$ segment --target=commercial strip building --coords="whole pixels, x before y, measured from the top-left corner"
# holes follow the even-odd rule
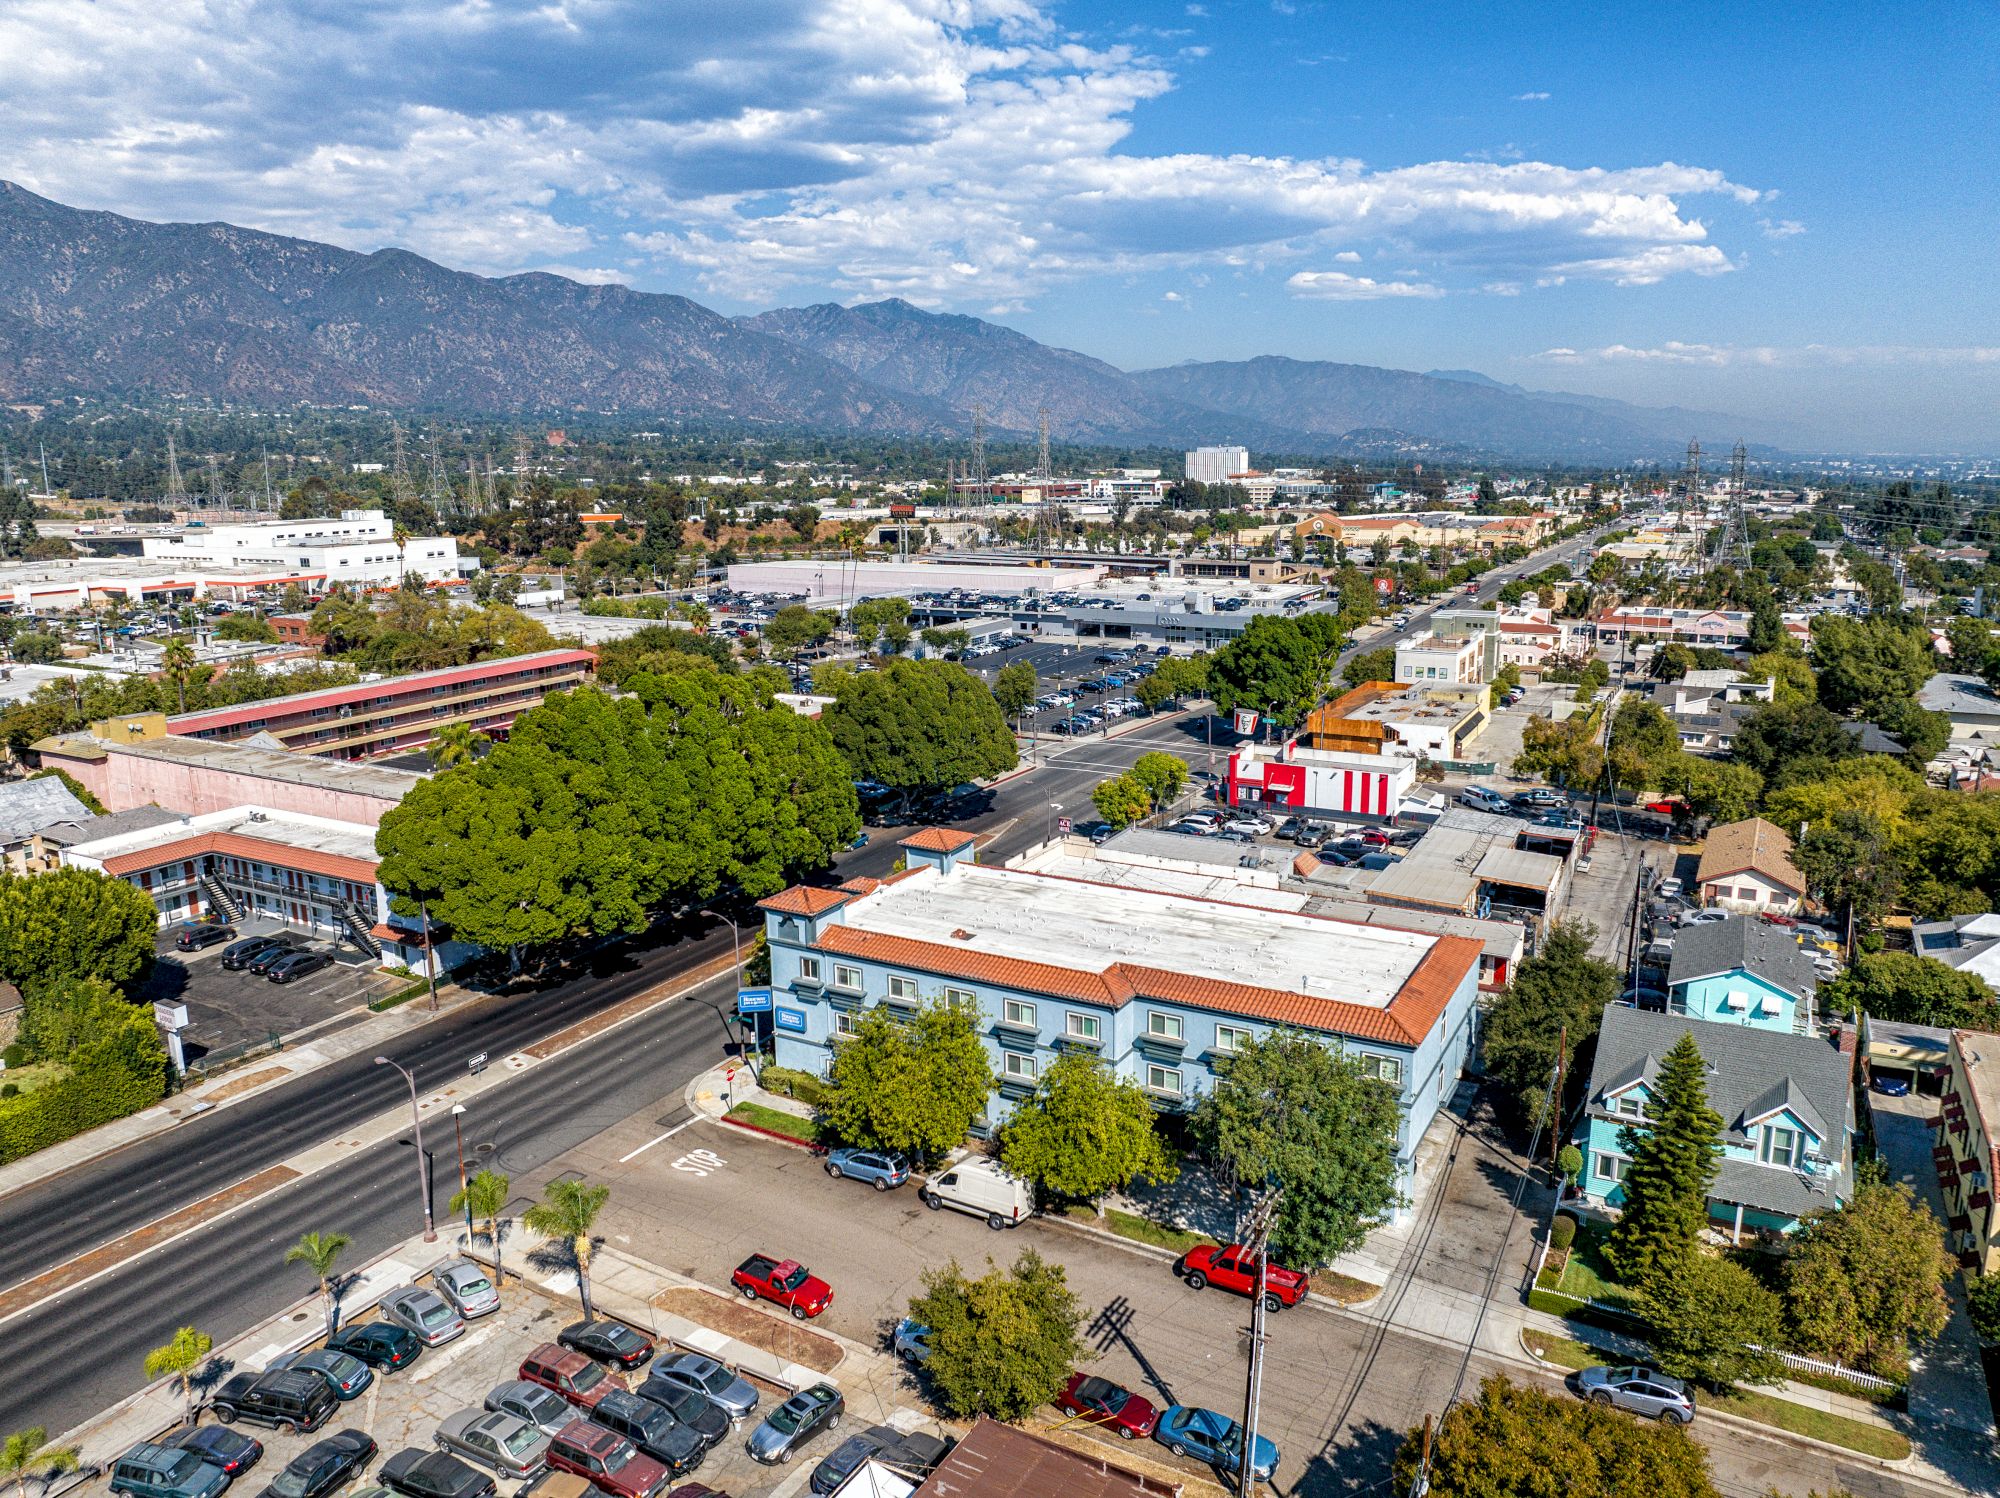
[[[1398,643],[1394,653],[1394,676],[1398,683],[1477,683],[1483,679],[1484,651],[1480,636],[1469,634],[1454,637],[1432,632],[1427,632]]]
[[[1406,545],[1426,551],[1436,548],[1489,555],[1511,545],[1531,549],[1553,531],[1560,519],[1551,511],[1528,516],[1480,517],[1445,511],[1406,512],[1344,515],[1326,510],[1303,518],[1291,527],[1295,546],[1321,542],[1369,552],[1378,540],[1398,551]]]
[[[1482,944],[1467,937],[1329,920],[1305,913],[975,864],[971,836],[932,828],[902,840],[909,868],[887,880],[854,880],[836,890],[798,886],[762,902],[772,960],[777,1060],[819,1076],[866,1008],[905,1014],[934,999],[959,1004],[977,1014],[998,1086],[980,1126],[997,1127],[1055,1057],[1072,1048],[1096,1055],[1168,1110],[1183,1109],[1205,1093],[1239,1047],[1278,1028],[1302,1028],[1356,1058],[1397,1092],[1399,1106],[1398,1166],[1407,1190],[1417,1143],[1455,1086],[1472,1042]]]
[[[1591,628],[1597,641],[1613,643],[1625,641],[1665,643],[1673,641],[1728,650],[1747,649],[1751,614],[1746,611],[1655,607],[1650,605],[1628,605],[1602,611],[1591,619]],[[1810,615],[1789,613],[1781,616],[1783,627],[1796,642],[1804,646],[1810,640]]]
[[[440,727],[462,722],[485,734],[505,733],[517,716],[539,705],[548,693],[589,683],[595,667],[595,654],[585,649],[558,649],[258,701],[231,707],[175,715],[166,719],[166,731],[174,736],[214,742],[256,738],[296,752],[338,759],[369,759],[426,748]]]
[[[813,607],[845,607],[860,599],[960,590],[997,595],[1049,594],[1097,582],[1107,574],[1103,565],[990,565],[919,560],[898,561],[800,559],[737,563],[728,568],[728,586],[737,592],[795,598]]]

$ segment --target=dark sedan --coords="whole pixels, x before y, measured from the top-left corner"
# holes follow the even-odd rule
[[[243,969],[259,975],[267,974],[277,963],[300,951],[300,947],[294,940],[287,938],[280,942],[275,942],[240,965]]]
[[[280,955],[294,949],[291,939],[283,936],[263,935],[244,939],[233,944],[222,953],[221,963],[224,968],[233,971],[244,969],[261,957]]]
[[[651,1340],[622,1323],[614,1321],[594,1320],[574,1323],[558,1333],[557,1341],[562,1347],[582,1353],[596,1360],[613,1364],[622,1370],[630,1370],[649,1360],[654,1355],[655,1347]]]
[[[295,952],[272,964],[265,974],[268,980],[277,984],[285,984],[314,973],[332,965],[333,959],[328,953],[317,951]]]
[[[196,1452],[206,1462],[221,1469],[233,1479],[256,1465],[264,1453],[263,1444],[255,1438],[219,1424],[189,1427],[169,1438],[167,1444]]]
[[[224,926],[190,922],[178,931],[175,938],[175,946],[181,950],[200,950],[219,943],[234,940],[237,934],[234,929]]]
[[[693,1429],[707,1445],[713,1446],[729,1431],[731,1423],[728,1415],[702,1394],[666,1378],[648,1377],[634,1392],[640,1397],[662,1406],[680,1423]]]
[[[378,1473],[383,1484],[408,1498],[489,1498],[498,1491],[493,1477],[444,1452],[407,1448],[388,1459]]]
[[[264,1491],[268,1498],[321,1498],[345,1486],[364,1469],[377,1450],[376,1442],[363,1431],[347,1429],[318,1441],[292,1460],[273,1480]]]
[[[328,1339],[326,1346],[331,1350],[346,1353],[378,1369],[394,1372],[410,1364],[423,1350],[421,1341],[407,1329],[392,1323],[380,1321],[345,1327]]]

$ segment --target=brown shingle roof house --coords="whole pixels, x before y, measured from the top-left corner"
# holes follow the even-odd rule
[[[1697,873],[1697,881],[1704,903],[1751,910],[1796,908],[1806,891],[1805,879],[1792,860],[1793,842],[1783,830],[1760,817],[1712,828],[1704,847]]]

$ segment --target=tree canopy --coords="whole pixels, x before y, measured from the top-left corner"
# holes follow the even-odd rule
[[[1907,1187],[1862,1175],[1846,1204],[1807,1216],[1792,1239],[1784,1263],[1786,1303],[1794,1348],[1884,1376],[1899,1377],[1907,1370],[1909,1340],[1929,1340],[1942,1332],[1951,1311],[1945,1288],[1957,1270],[1937,1220]]]
[[[1332,616],[1318,613],[1296,616],[1261,614],[1253,618],[1239,636],[1208,658],[1207,691],[1225,715],[1240,707],[1252,708],[1282,723],[1295,723],[1323,697],[1345,636],[1341,624]]]
[[[63,868],[27,877],[0,874],[0,975],[26,993],[72,978],[100,978],[121,990],[143,975],[152,962],[158,920],[151,898],[126,881],[81,868]]]
[[[929,1003],[908,1020],[893,1017],[878,1005],[863,1011],[852,1034],[835,1049],[819,1111],[821,1123],[846,1142],[934,1159],[962,1143],[993,1087],[993,1076],[974,1012],[940,1001]]]
[[[1091,1355],[1079,1335],[1084,1309],[1067,1284],[1064,1268],[1028,1248],[1005,1270],[989,1262],[986,1275],[969,1279],[956,1260],[922,1273],[923,1292],[909,1303],[910,1319],[929,1329],[926,1376],[946,1409],[961,1420],[981,1413],[1006,1421],[1021,1420],[1059,1395],[1072,1369]]]
[[[1091,1201],[1140,1179],[1155,1182],[1173,1181],[1179,1170],[1160,1136],[1151,1100],[1135,1082],[1117,1077],[1099,1057],[1082,1051],[1065,1051],[1045,1068],[1032,1095],[1016,1106],[1001,1134],[1002,1159],[1009,1170],[1055,1197]]]
[[[1636,1298],[1635,1308],[1648,1324],[1658,1367],[1671,1374],[1722,1388],[1737,1383],[1773,1382],[1783,1376],[1783,1366],[1769,1350],[1782,1341],[1783,1308],[1779,1299],[1740,1264],[1697,1250],[1678,1271],[1653,1275]]]
[[[902,793],[933,792],[964,782],[1005,773],[1019,762],[1016,742],[996,699],[981,680],[956,662],[897,660],[874,672],[833,671],[822,689],[830,688],[835,699],[821,719],[856,778],[871,779]]]
[[[1613,1226],[1605,1246],[1606,1257],[1627,1283],[1644,1290],[1657,1276],[1684,1273],[1698,1251],[1701,1232],[1708,1220],[1707,1191],[1720,1166],[1723,1122],[1707,1101],[1705,1061],[1689,1031],[1669,1049],[1648,1092],[1642,1125],[1627,1125],[1619,1131],[1619,1146],[1629,1158],[1621,1179],[1624,1198],[1621,1216]]]
[[[1579,921],[1560,921],[1550,928],[1537,954],[1521,961],[1508,988],[1495,1000],[1486,1022],[1483,1049],[1488,1075],[1506,1088],[1515,1108],[1531,1126],[1547,1123],[1544,1111],[1559,1044],[1566,1030],[1573,1080],[1576,1059],[1596,1037],[1605,1007],[1617,998],[1621,987],[1616,969],[1590,954],[1596,928]]]
[[[1881,1020],[1941,1027],[2000,1031],[2000,1000],[1979,976],[1914,952],[1884,951],[1860,954],[1852,967],[1819,990],[1822,1001],[1837,1013],[1865,1013]]]
[[[1812,622],[1811,660],[1817,674],[1819,702],[1835,712],[1871,716],[1885,703],[1913,699],[1920,687],[1937,669],[1938,660],[1926,630],[1891,618],[1852,619],[1836,614],[1820,614]]]

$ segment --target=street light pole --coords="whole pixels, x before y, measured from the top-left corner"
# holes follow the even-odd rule
[[[421,1201],[425,1225],[424,1242],[435,1242],[437,1238],[432,1216],[430,1182],[423,1142],[418,1096],[413,1071],[379,1054],[374,1059],[374,1064],[391,1066],[404,1076],[409,1089],[412,1109]]]
[[[457,1152],[458,1175],[460,1186],[460,1196],[464,1206],[467,1230],[467,1246],[470,1253],[473,1231],[473,1220],[463,1147],[462,1118],[467,1111],[462,1104],[454,1104],[452,1111]]]

